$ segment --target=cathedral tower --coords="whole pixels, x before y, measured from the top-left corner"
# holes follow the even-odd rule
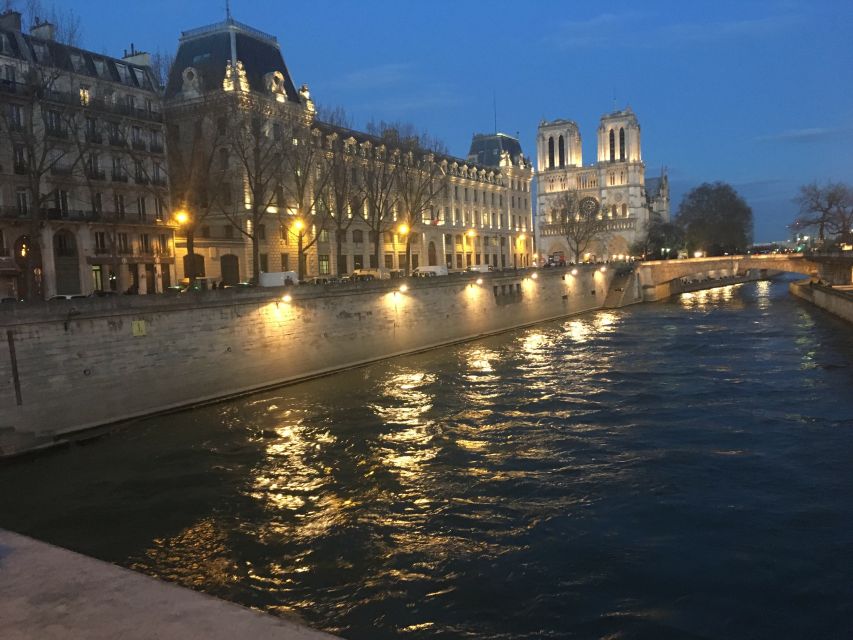
[[[541,172],[553,169],[582,166],[582,157],[581,138],[578,126],[574,121],[564,120],[557,120],[549,122],[545,121],[540,123],[539,127],[537,145],[538,169]]]
[[[598,162],[641,162],[640,126],[636,116],[630,107],[622,111],[618,111],[602,116],[598,132]]]

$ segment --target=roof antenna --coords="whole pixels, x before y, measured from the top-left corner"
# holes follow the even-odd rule
[[[226,0],[225,4],[226,12],[226,18],[229,22],[232,19],[230,7],[230,0]]]
[[[617,110],[617,103],[615,95],[615,87],[612,91],[612,93],[613,111],[616,112]]]
[[[496,94],[494,90],[493,93],[493,103],[494,125],[494,129],[496,135],[498,132],[497,121],[496,98]]]

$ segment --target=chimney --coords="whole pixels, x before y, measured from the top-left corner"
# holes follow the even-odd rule
[[[31,27],[30,32],[31,36],[45,40],[55,40],[55,27],[52,23],[45,21],[40,23],[36,17],[36,23]]]
[[[151,57],[149,53],[136,50],[133,43],[131,43],[130,53],[126,49],[124,52],[123,60],[135,65],[151,67]]]
[[[8,30],[21,31],[22,24],[21,13],[13,10],[10,10],[0,14],[0,28]]]

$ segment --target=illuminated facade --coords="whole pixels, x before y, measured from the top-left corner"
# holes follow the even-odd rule
[[[20,14],[10,11],[0,17],[0,158],[0,255],[13,258],[5,262],[2,296],[50,297],[57,294],[87,294],[95,290],[131,291],[141,293],[160,292],[174,280],[173,229],[162,221],[169,206],[160,93],[146,54],[133,51],[121,60],[59,43],[54,38],[54,25],[42,22],[23,34]]]
[[[304,243],[304,277],[350,273],[359,268],[384,268],[394,271],[405,271],[407,240],[411,251],[409,266],[446,265],[453,271],[485,263],[498,269],[527,266],[532,263],[533,237],[531,186],[533,166],[522,154],[518,141],[508,136],[476,136],[468,160],[435,153],[431,160],[438,168],[434,198],[427,209],[415,218],[404,216],[402,199],[391,193],[392,203],[379,233],[365,219],[366,197],[354,193],[340,212],[326,204],[326,213],[344,224],[331,224],[318,213],[320,203],[303,197],[301,206],[292,193],[293,174],[273,176],[264,190],[253,189],[250,164],[240,160],[240,140],[224,136],[218,145],[206,147],[194,133],[219,124],[198,124],[199,113],[206,108],[227,117],[221,128],[233,127],[233,109],[253,112],[274,138],[281,129],[285,144],[296,126],[310,127],[312,143],[329,153],[339,143],[351,157],[353,174],[363,181],[370,162],[380,154],[396,163],[405,152],[383,139],[318,121],[306,86],[296,89],[281,54],[276,38],[229,18],[221,23],[183,33],[165,95],[174,206],[186,208],[193,221],[190,234],[180,233],[177,248],[184,254],[189,239],[193,245],[195,275],[231,284],[252,278],[253,235],[258,246],[260,272],[297,271],[299,237]],[[212,184],[194,186],[211,197],[193,197],[178,186],[178,163],[190,164],[194,155],[210,155]],[[477,151],[490,138],[500,139],[507,146],[481,158]],[[263,215],[250,213],[259,198],[267,198]],[[399,219],[409,221],[408,234],[399,233]],[[180,277],[187,272],[186,260],[178,260]],[[285,155],[294,150],[279,149]]]
[[[641,130],[637,117],[630,108],[602,116],[597,134],[597,158],[594,164],[584,166],[580,132],[576,123],[568,120],[543,121],[539,124],[537,142],[538,170],[537,234],[539,250],[546,255],[561,253],[568,258],[570,254],[557,217],[553,215],[554,201],[562,194],[574,191],[581,206],[605,222],[605,230],[589,247],[589,259],[604,260],[616,259],[630,254],[630,246],[644,235],[648,225],[652,220],[669,221],[670,211],[668,178],[664,170],[659,178],[646,179],[641,149]]]

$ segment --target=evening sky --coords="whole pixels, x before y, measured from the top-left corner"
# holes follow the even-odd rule
[[[796,210],[791,201],[799,185],[815,180],[853,180],[853,3],[848,0],[691,0],[599,3],[540,0],[527,3],[492,0],[488,2],[386,0],[287,2],[232,0],[234,18],[276,36],[296,85],[307,83],[317,104],[343,107],[359,129],[369,120],[408,121],[444,140],[453,155],[466,156],[472,133],[494,131],[496,107],[498,130],[519,135],[526,154],[534,158],[536,127],[542,119],[567,118],[580,124],[585,164],[594,161],[598,120],[602,114],[630,105],[640,119],[647,176],[657,176],[664,165],[670,170],[674,214],[685,190],[706,181],[728,181],[744,196],[756,214],[756,241],[783,240]],[[180,32],[224,19],[224,0],[124,2],[89,0],[56,5],[74,10],[83,20],[82,46],[118,57],[131,46],[150,51],[175,51]]]

